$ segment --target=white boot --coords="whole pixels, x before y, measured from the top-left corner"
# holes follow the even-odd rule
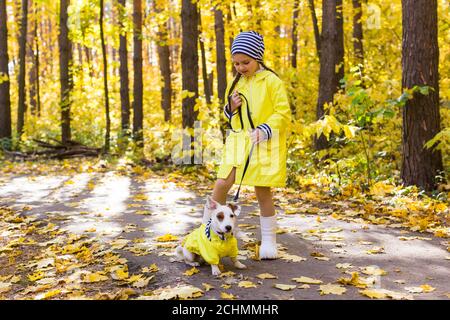
[[[278,257],[276,239],[276,234],[277,226],[276,215],[267,217],[260,216],[261,236],[261,246],[259,250],[259,255],[260,259],[275,259]]]

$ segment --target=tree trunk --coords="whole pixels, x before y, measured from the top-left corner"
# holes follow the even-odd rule
[[[217,8],[214,9],[215,19],[215,26],[216,48],[216,56],[217,78],[217,83],[218,97],[221,104],[223,104],[225,100],[225,92],[227,85],[226,57],[225,50],[225,35],[223,15],[223,11]]]
[[[415,93],[412,99],[407,101],[403,109],[403,151],[401,175],[403,182],[407,185],[416,185],[426,190],[433,190],[437,185],[436,177],[443,169],[442,156],[440,151],[424,148],[424,144],[435,136],[440,130],[439,95],[439,76],[438,72],[439,56],[437,19],[437,0],[402,0],[402,19],[403,31],[402,54],[402,88],[412,88],[416,86],[427,86],[431,87],[428,95],[423,95],[419,93]]]
[[[61,118],[62,142],[65,143],[71,139],[70,115],[71,99],[71,92],[73,85],[70,69],[72,65],[72,44],[68,37],[69,33],[67,22],[68,18],[68,14],[67,10],[70,0],[61,0],[60,7],[60,32],[59,36],[60,58],[60,73],[61,95]]]
[[[163,82],[164,83],[161,89],[161,106],[164,113],[164,118],[166,122],[171,122],[171,108],[172,90],[171,79],[170,50],[168,43],[169,37],[168,31],[170,27],[170,21],[168,20],[164,22],[164,25],[158,25],[158,29],[157,38],[158,38],[157,49],[160,71]],[[156,13],[161,13],[164,9],[155,4],[155,9]]]
[[[202,75],[204,87],[204,92],[207,104],[210,105],[212,101],[211,100],[211,94],[209,88],[209,82],[207,69],[206,60],[206,55],[204,43],[204,38],[202,34],[201,15],[201,10],[199,7],[198,11],[199,31],[199,42],[201,53],[202,71]]]
[[[134,13],[133,11],[134,30],[133,34],[134,50],[133,60],[134,74],[133,97],[134,95],[133,106],[133,134],[135,142],[138,146],[143,148],[144,144],[143,127],[143,86],[142,63],[143,65],[142,56],[142,0],[134,0],[133,5]]]
[[[130,126],[130,102],[129,95],[128,60],[127,39],[124,22],[125,16],[125,12],[126,0],[119,0],[119,14],[120,36],[119,55],[120,65],[119,69],[120,77],[120,86],[121,108],[121,126],[122,134],[127,134]]]
[[[100,26],[101,48],[102,48],[103,68],[104,91],[105,105],[106,128],[105,133],[105,137],[104,152],[109,154],[110,144],[110,128],[111,124],[110,117],[110,112],[108,86],[108,82],[107,59],[105,42],[104,35],[103,27],[104,7],[104,0],[100,0],[100,17],[99,22]]]
[[[40,57],[39,40],[38,36],[37,11],[37,5],[35,5],[35,26],[34,30],[35,48],[35,63],[34,63],[36,70],[36,102],[37,116],[40,117],[41,113],[40,91]]]
[[[364,55],[362,39],[363,40],[362,18],[362,13],[361,0],[352,0],[353,6],[353,39],[352,37],[354,52],[357,64],[363,64],[364,60]]]
[[[339,81],[343,76],[343,40],[342,15],[337,12],[341,10],[342,0],[329,0],[323,2],[323,13],[321,42],[320,64],[319,87],[319,93],[316,116],[319,121],[325,114],[324,105],[327,103],[333,103],[333,98],[339,87]],[[320,150],[328,148],[329,144],[324,135],[315,139],[315,146],[316,150]],[[336,72],[337,65],[342,65]]]
[[[161,88],[161,107],[164,112],[164,118],[167,123],[171,120],[171,105],[172,93],[171,78],[170,76],[171,72],[170,49],[168,45],[169,36],[169,32],[167,31],[171,29],[171,24],[168,18],[162,25],[158,23],[157,40],[157,52],[159,63],[161,78],[163,82],[163,86]],[[165,9],[155,2],[154,5],[154,9],[157,14],[160,14]]]
[[[18,87],[18,100],[17,123],[17,132],[19,139],[23,133],[24,121],[26,110],[26,96],[25,87],[26,65],[26,40],[27,36],[28,6],[28,0],[22,0],[22,14],[20,27],[19,50],[19,64]]]
[[[298,23],[298,15],[300,4],[300,0],[295,0],[294,4],[293,13],[292,34],[292,45],[291,62],[291,66],[296,69],[297,67],[297,62],[298,42],[298,29],[297,31]]]
[[[8,64],[9,60],[8,55],[7,17],[6,6],[6,1],[0,1],[0,139],[6,138],[7,139],[11,139],[11,119],[10,96],[10,84],[8,68]]]
[[[30,25],[33,25],[33,29],[28,32],[27,39],[28,37],[27,44],[27,55],[29,62],[31,66],[28,76],[29,99],[30,111],[33,116],[37,114],[36,84],[37,76],[36,55],[34,49],[34,45],[37,40],[36,33],[37,29],[36,18],[37,20],[36,13],[36,4],[33,9],[33,3],[29,1],[29,12],[34,11],[32,18],[34,19],[30,21]]]
[[[228,25],[231,25],[232,18],[231,13],[231,7],[230,5],[228,9],[227,19]],[[229,31],[231,31],[229,37],[229,46],[231,49],[234,38],[234,37],[232,33],[232,30]],[[233,77],[235,77],[237,73],[237,71],[233,63],[231,63],[231,69]],[[233,6],[232,4],[234,14],[236,17],[236,10],[234,2],[233,1]],[[240,29],[240,32],[242,32],[242,29]]]
[[[182,123],[183,129],[188,128],[194,128],[194,123],[198,116],[198,111],[195,110],[196,99],[198,98],[198,56],[197,46],[198,42],[198,16],[197,5],[192,3],[191,0],[182,0],[181,20],[182,22],[182,50],[181,54],[182,72],[182,88],[183,92],[188,92],[189,96],[184,97],[182,101]],[[190,137],[185,137],[183,140],[183,150],[193,150]],[[190,156],[191,161],[185,158],[183,159],[184,163],[193,163],[193,152]]]
[[[308,3],[311,13],[313,24],[315,39],[317,53],[319,58],[320,58],[321,52],[321,36],[319,30],[317,16],[315,10],[314,0],[309,0],[309,3]]]

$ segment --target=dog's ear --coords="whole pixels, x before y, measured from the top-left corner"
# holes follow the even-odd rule
[[[232,204],[234,203],[229,203],[228,206],[232,209],[233,213],[237,216],[239,216],[239,215],[241,211],[241,207],[238,205]]]
[[[214,200],[213,201],[212,197],[208,196],[207,198],[206,205],[211,211],[217,209],[220,204]]]

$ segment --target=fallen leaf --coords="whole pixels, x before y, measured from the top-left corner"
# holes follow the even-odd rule
[[[227,293],[223,292],[222,293],[221,291],[220,296],[222,299],[232,300],[237,299],[235,298],[237,297],[232,294]]]
[[[281,290],[285,291],[289,291],[296,288],[298,287],[296,285],[280,284],[274,284],[274,287]]]
[[[352,264],[348,263],[338,263],[337,265],[336,263],[336,268],[341,269],[347,269],[353,267]]]
[[[184,275],[188,276],[192,276],[192,275],[197,273],[200,271],[195,267],[192,268],[183,273]]]
[[[382,247],[373,247],[372,249],[368,250],[366,250],[366,253],[369,254],[378,254],[385,253],[384,248]]]
[[[361,294],[366,296],[372,299],[382,299],[387,298],[387,295],[385,291],[381,289],[364,289],[366,290],[361,290],[359,291]]]
[[[277,279],[278,277],[273,275],[269,273],[263,273],[256,276],[256,277],[260,279]]]
[[[329,283],[325,285],[322,285],[319,287],[320,295],[326,295],[331,294],[340,295],[344,294],[347,290],[345,287],[338,285],[336,285]]]
[[[297,278],[292,278],[291,280],[295,281],[299,283],[314,284],[320,284],[324,283],[320,280],[307,277],[301,276],[303,277]]]
[[[214,286],[211,285],[207,283],[202,283],[202,285],[207,293],[209,291],[215,288],[214,287]]]
[[[238,284],[239,287],[244,288],[256,288],[257,286],[256,284],[250,281],[240,281]]]
[[[108,280],[108,277],[104,275],[105,273],[101,271],[98,272],[85,274],[82,280],[82,282],[88,283],[92,283],[97,282],[104,281]]]
[[[157,237],[155,240],[158,242],[162,242],[177,241],[178,239],[178,237],[170,234],[165,234],[165,235]]]
[[[380,276],[386,275],[388,273],[384,270],[379,268],[380,267],[374,266],[368,266],[363,268],[362,269],[362,273],[369,275]]]

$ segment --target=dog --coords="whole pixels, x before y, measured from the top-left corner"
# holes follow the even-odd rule
[[[233,204],[222,205],[208,196],[203,214],[202,225],[194,230],[186,236],[181,244],[176,249],[176,255],[187,264],[193,266],[199,266],[201,262],[205,261],[211,265],[212,275],[219,276],[221,272],[218,266],[221,258],[226,257],[230,257],[235,267],[239,269],[243,269],[248,268],[237,259],[238,251],[237,240],[234,233],[237,227],[236,221],[241,211],[241,207]]]

